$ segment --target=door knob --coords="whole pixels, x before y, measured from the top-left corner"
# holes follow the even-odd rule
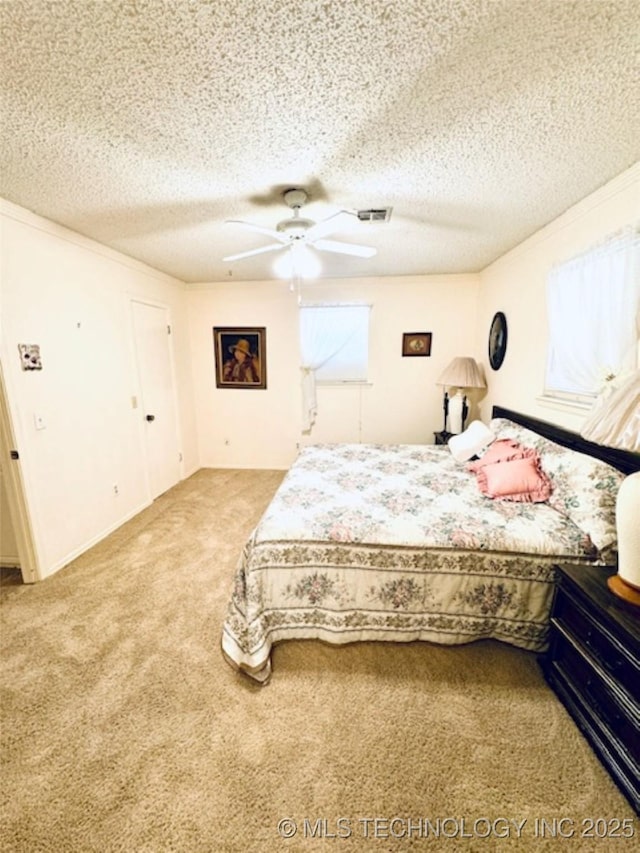
[[[149,414],[147,415],[146,416],[146,420],[149,422],[151,422],[155,420],[155,415]]]

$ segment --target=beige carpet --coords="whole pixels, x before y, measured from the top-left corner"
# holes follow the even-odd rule
[[[590,841],[580,838],[584,819],[634,819],[633,812],[542,678],[534,655],[490,641],[466,646],[360,644],[339,648],[308,641],[284,643],[275,650],[273,681],[265,688],[255,687],[226,665],[219,650],[220,628],[239,550],[282,478],[282,472],[202,470],[156,501],[154,505],[53,577],[36,586],[2,586],[2,851],[128,851],[200,851],[425,850],[631,850],[640,832],[635,819],[636,838]],[[280,820],[296,821],[296,836],[287,840],[277,831]],[[559,827],[574,838],[549,838],[554,819],[565,818]],[[544,818],[547,838],[539,838]]]

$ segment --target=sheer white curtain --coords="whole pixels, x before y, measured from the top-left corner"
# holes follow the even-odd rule
[[[550,274],[547,288],[549,333],[549,348],[545,388],[547,392],[557,391],[582,395],[594,395],[608,372],[616,374],[637,367],[638,313],[640,306],[640,236],[636,230],[629,229],[622,234],[570,261],[555,268]]]
[[[636,370],[616,389],[601,397],[582,426],[581,433],[584,438],[608,446],[621,448],[640,453],[640,370]]]
[[[367,335],[369,310],[369,305],[327,304],[304,304],[299,307],[302,384],[302,427],[304,432],[309,432],[317,416],[316,373],[331,362],[336,362],[336,369],[331,371],[334,381],[366,381],[368,339]],[[357,344],[364,342],[364,346],[350,347],[354,340]],[[342,353],[345,357],[340,359]]]

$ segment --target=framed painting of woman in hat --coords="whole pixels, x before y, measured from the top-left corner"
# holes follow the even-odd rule
[[[213,327],[216,374],[216,387],[221,388],[266,388],[266,327]]]

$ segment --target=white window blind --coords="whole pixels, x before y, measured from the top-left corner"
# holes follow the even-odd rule
[[[368,344],[370,305],[349,303],[333,304],[303,304],[299,307],[300,341],[302,364],[303,431],[310,431],[317,413],[316,382],[366,382],[368,377]]]
[[[640,236],[637,230],[629,228],[597,247],[553,269],[548,277],[547,300],[549,331],[548,356],[545,383],[545,395],[590,400],[597,395],[607,375],[615,375],[638,366],[638,323],[640,307]]]

